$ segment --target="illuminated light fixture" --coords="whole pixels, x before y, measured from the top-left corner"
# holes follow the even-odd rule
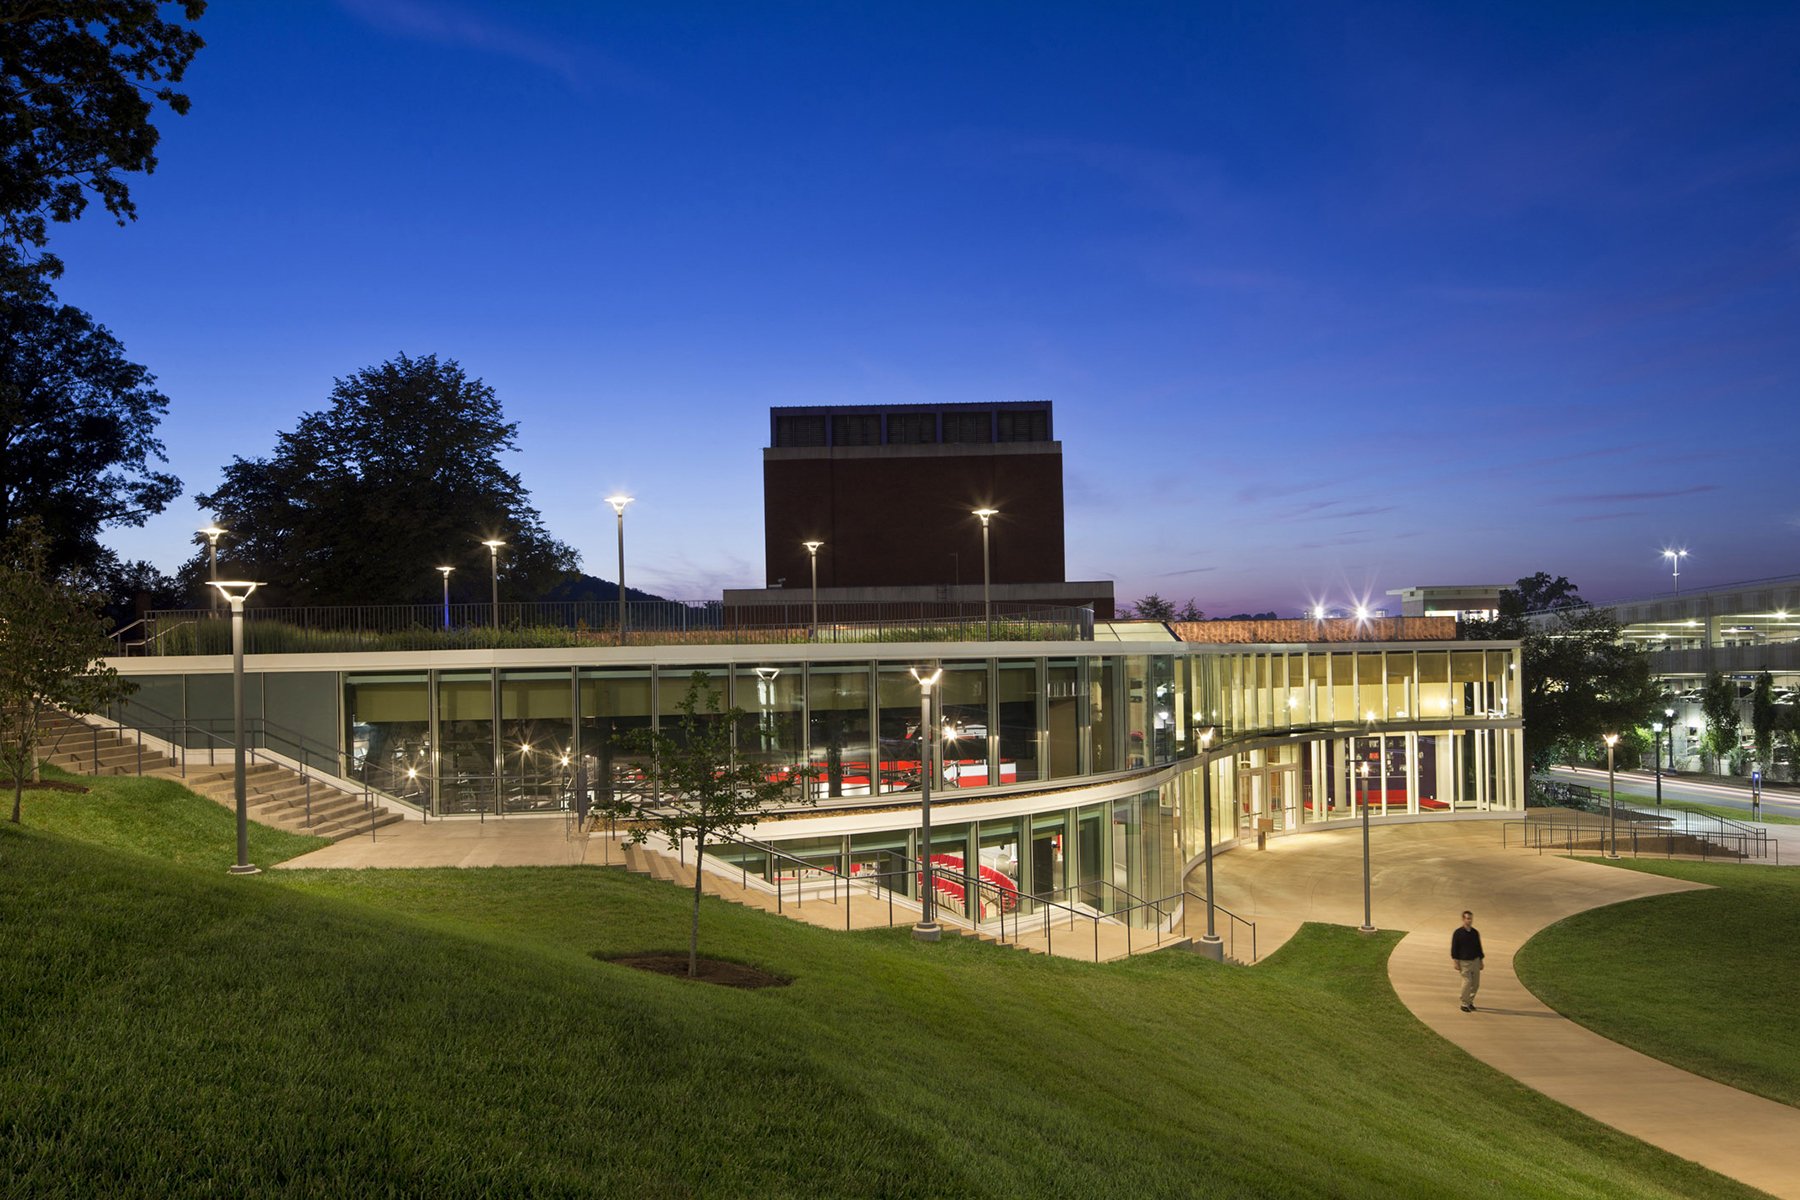
[[[1321,621],[1326,619],[1326,608],[1322,605],[1315,605],[1312,609],[1312,618],[1316,621]]]
[[[617,524],[619,645],[625,645],[627,635],[626,622],[627,621],[624,542],[623,529],[623,516],[626,506],[633,502],[634,498],[620,492],[606,498],[605,502],[614,508]]]
[[[491,596],[492,600],[492,625],[496,630],[499,626],[498,611],[498,550],[507,544],[500,539],[487,539],[482,542],[490,551]]]
[[[924,736],[925,730],[933,728],[932,709],[932,691],[944,672],[940,666],[927,673],[915,666],[910,672],[921,687],[921,709],[918,727],[920,742],[920,797],[921,819],[919,856],[922,868],[920,883],[920,920],[914,927],[912,935],[915,941],[937,942],[942,934],[935,913],[935,894],[936,884],[931,859],[932,838],[931,832],[930,789],[933,770],[932,755],[933,747]]]
[[[811,629],[809,633],[809,641],[816,638],[818,626],[818,594],[817,553],[824,543],[818,540],[809,540],[801,543],[809,554],[811,574]]]
[[[991,600],[990,522],[993,517],[998,515],[998,510],[988,507],[982,507],[971,511],[980,520],[982,526],[984,615],[989,642],[993,639]]]
[[[1366,621],[1370,619],[1370,610],[1364,605],[1358,604],[1355,609],[1355,616],[1358,621]]]
[[[1662,552],[1662,556],[1671,563],[1673,570],[1674,594],[1679,596],[1679,569],[1681,560],[1687,556],[1689,552],[1686,548],[1672,549],[1665,548]]]

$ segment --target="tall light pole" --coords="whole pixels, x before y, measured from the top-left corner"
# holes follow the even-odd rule
[[[943,674],[941,667],[931,669],[928,674],[916,667],[910,671],[921,687],[921,706],[918,733],[920,758],[921,828],[921,919],[912,931],[915,941],[937,942],[942,932],[936,921],[935,890],[931,867],[931,824],[930,791],[936,735],[932,711],[932,690]]]
[[[1359,931],[1366,934],[1375,932],[1372,920],[1371,864],[1368,789],[1369,764],[1365,761],[1360,764],[1361,792],[1364,894],[1364,921]]]
[[[810,540],[802,543],[809,554],[811,570],[811,630],[809,634],[809,641],[816,640],[819,620],[818,609],[817,553],[824,543],[817,540]]]
[[[1669,769],[1672,774],[1676,772],[1676,766],[1674,760],[1674,739],[1676,710],[1672,707],[1665,707],[1664,712],[1668,735],[1668,747]]]
[[[625,564],[623,525],[623,514],[627,505],[633,501],[633,497],[620,493],[606,498],[606,502],[614,508],[617,524],[618,570],[618,603],[619,645],[625,645],[627,636],[627,615],[624,562]]]
[[[243,608],[245,600],[261,584],[248,581],[214,581],[209,584],[230,603],[231,615],[233,670],[234,766],[234,787],[237,823],[237,861],[229,870],[229,874],[242,875],[259,873],[259,869],[248,862],[247,829],[246,745],[243,684],[244,626]]]
[[[448,587],[450,576],[454,569],[454,566],[438,566],[437,570],[441,573],[443,582],[443,626],[446,631],[450,628],[450,613]]]
[[[1689,552],[1684,548],[1678,549],[1666,549],[1662,551],[1663,557],[1670,561],[1673,569],[1674,595],[1679,596],[1679,568],[1681,560],[1687,556]]]
[[[490,550],[492,613],[492,625],[496,630],[499,626],[498,591],[498,550],[507,544],[503,541],[489,538],[481,543]]]
[[[991,602],[990,519],[999,514],[997,510],[987,507],[974,509],[972,514],[979,518],[982,524],[984,617],[986,622],[987,640],[991,641],[993,636]]]
[[[1665,725],[1660,721],[1652,722],[1653,736],[1653,767],[1655,779],[1655,791],[1656,803],[1659,810],[1662,806],[1662,782],[1661,759],[1662,734]]]
[[[1608,756],[1609,806],[1609,834],[1611,847],[1606,857],[1613,859],[1619,858],[1617,843],[1616,816],[1616,794],[1614,769],[1615,757],[1615,748],[1618,741],[1618,734],[1605,734],[1604,738]]]
[[[1201,952],[1216,961],[1223,961],[1222,939],[1217,935],[1214,893],[1213,805],[1211,784],[1212,762],[1210,755],[1210,745],[1217,729],[1209,724],[1197,731],[1201,748],[1204,827],[1204,851],[1207,922],[1206,932],[1201,941]]]
[[[209,547],[209,587],[217,578],[217,545],[219,537],[226,532],[215,523],[196,531],[207,538]],[[219,594],[216,590],[210,593],[209,606],[216,614],[219,602]]]

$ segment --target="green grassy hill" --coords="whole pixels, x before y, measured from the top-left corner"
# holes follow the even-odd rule
[[[1393,998],[1383,967],[1392,940],[1315,926],[1256,969],[1229,968],[1175,952],[1099,967],[958,941],[916,946],[903,931],[837,934],[707,900],[702,948],[792,976],[792,986],[745,993],[635,972],[593,956],[685,946],[686,895],[670,886],[599,868],[276,873],[230,879],[231,815],[207,801],[173,802],[160,821],[100,814],[131,802],[99,789],[91,797],[30,797],[24,829],[0,828],[0,1195],[865,1196],[1445,1196],[1636,1197],[1756,1194],[1581,1118],[1480,1065],[1423,1028]],[[186,831],[176,864],[158,830],[173,819]],[[130,849],[129,827],[160,857]],[[108,846],[81,837],[111,829]]]

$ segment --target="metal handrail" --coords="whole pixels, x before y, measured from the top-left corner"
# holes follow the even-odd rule
[[[1771,841],[1761,829],[1742,833],[1724,831],[1696,831],[1685,827],[1678,829],[1664,819],[1628,819],[1619,833],[1620,852],[1628,841],[1633,858],[1645,855],[1644,842],[1661,836],[1666,859],[1673,859],[1675,837],[1684,837],[1698,844],[1702,861],[1710,859],[1709,849],[1714,848],[1740,862],[1753,858],[1767,858],[1772,844],[1778,864],[1780,840]],[[1546,848],[1574,854],[1576,837],[1594,836],[1603,851],[1611,840],[1611,823],[1605,820],[1558,820],[1553,816],[1546,819],[1509,820],[1501,822],[1503,848],[1510,847],[1513,827],[1519,827],[1521,847],[1543,853]],[[1564,836],[1560,847],[1554,837],[1559,829]]]
[[[1252,948],[1251,963],[1256,962],[1258,957],[1256,938],[1256,922],[1242,917],[1215,900],[1211,907],[1217,912],[1225,914],[1232,923],[1227,926],[1230,939],[1226,952],[1228,956],[1235,959],[1235,931],[1238,925],[1246,926],[1249,930]],[[1184,896],[1205,904],[1206,897],[1189,889],[1184,889]]]

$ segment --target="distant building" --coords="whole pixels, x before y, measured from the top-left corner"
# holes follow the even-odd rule
[[[821,604],[918,603],[981,603],[984,576],[983,525],[974,510],[992,509],[986,561],[994,604],[1012,607],[1092,606],[1103,619],[1113,612],[1111,581],[1066,581],[1062,447],[1055,438],[1049,402],[1023,403],[796,407],[773,408],[764,465],[765,589],[735,589],[726,593],[726,606],[810,601],[813,561],[804,543],[818,541],[817,579]]]
[[[1499,594],[1511,585],[1501,584],[1482,585],[1422,586],[1390,590],[1388,594],[1400,597],[1402,617],[1429,616],[1449,616],[1464,620],[1473,619],[1491,620],[1498,616]]]

